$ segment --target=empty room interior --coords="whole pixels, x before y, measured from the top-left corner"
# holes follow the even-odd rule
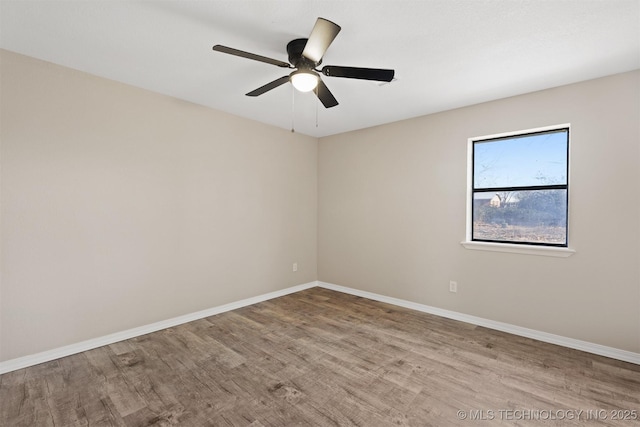
[[[0,0],[0,426],[271,426],[640,425],[640,0],[581,1],[495,0],[371,1],[26,1]]]

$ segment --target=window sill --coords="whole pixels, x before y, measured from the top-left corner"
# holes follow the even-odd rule
[[[460,243],[467,249],[499,252],[531,255],[557,257],[568,257],[574,254],[576,251],[570,248],[554,247],[548,247],[528,245],[524,245],[499,243],[468,241],[464,241]]]

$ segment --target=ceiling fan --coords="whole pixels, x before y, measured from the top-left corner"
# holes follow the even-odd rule
[[[278,66],[284,68],[295,69],[290,74],[277,79],[246,94],[248,96],[256,97],[265,93],[290,81],[295,88],[302,92],[313,91],[326,108],[335,107],[339,103],[319,76],[318,72],[327,76],[390,82],[394,76],[394,70],[326,65],[320,69],[315,68],[321,64],[324,54],[342,28],[336,24],[323,18],[318,18],[308,39],[303,38],[293,40],[287,44],[286,48],[288,55],[289,63],[236,49],[220,45],[214,45],[212,50]]]

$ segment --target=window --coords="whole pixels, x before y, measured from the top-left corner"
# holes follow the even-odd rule
[[[488,137],[470,139],[471,178],[470,183],[470,220],[467,240],[474,242],[482,242],[545,246],[566,248],[568,244],[568,207],[569,125],[554,127]]]

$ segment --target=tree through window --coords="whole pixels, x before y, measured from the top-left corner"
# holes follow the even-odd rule
[[[567,247],[568,183],[569,127],[560,127],[539,131],[530,131],[506,136],[472,139],[472,186],[471,241],[478,241]]]

